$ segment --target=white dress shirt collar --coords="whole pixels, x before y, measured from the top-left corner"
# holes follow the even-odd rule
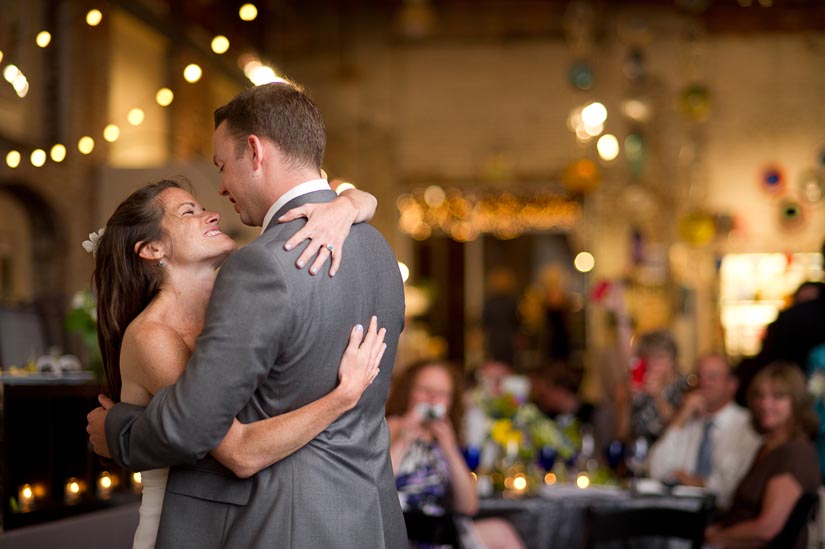
[[[732,401],[721,408],[715,413],[706,419],[709,419],[718,427],[731,419],[735,415],[735,411],[738,406]]]
[[[296,185],[281,196],[269,209],[263,220],[262,227],[262,233],[265,231],[275,214],[287,203],[297,197],[313,192],[323,190],[332,190],[326,179],[315,179]]]

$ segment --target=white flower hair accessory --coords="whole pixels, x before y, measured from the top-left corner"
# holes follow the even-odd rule
[[[95,256],[99,241],[105,232],[105,228],[100,228],[97,232],[89,233],[89,239],[82,242],[82,246],[86,252],[91,253]]]

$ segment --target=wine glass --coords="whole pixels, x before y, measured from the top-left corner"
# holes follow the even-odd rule
[[[463,454],[466,463],[470,471],[476,471],[480,464],[481,448],[477,446],[473,445],[469,445],[463,449]]]
[[[625,456],[625,446],[623,442],[619,440],[612,440],[608,445],[605,451],[608,466],[613,470],[616,471],[621,464]]]
[[[539,451],[538,458],[539,463],[543,469],[547,472],[551,471],[555,463],[557,457],[557,453],[556,449],[551,446],[547,445],[542,447]]]
[[[643,436],[639,436],[632,443],[628,453],[627,462],[628,469],[631,471],[633,478],[640,478],[644,473],[648,449],[648,440]]]

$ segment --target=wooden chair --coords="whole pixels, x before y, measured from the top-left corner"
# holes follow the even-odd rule
[[[596,549],[599,545],[611,542],[622,542],[623,547],[629,547],[629,541],[644,538],[672,538],[688,540],[694,549],[700,549],[703,543],[705,530],[713,507],[713,496],[704,499],[699,509],[693,511],[666,507],[652,507],[627,509],[591,508],[587,510],[585,524],[584,549]]]
[[[818,506],[819,498],[819,493],[803,493],[797,501],[781,531],[770,541],[769,547],[777,549],[785,549],[794,547],[797,539],[803,530],[807,528],[808,524],[813,521]]]

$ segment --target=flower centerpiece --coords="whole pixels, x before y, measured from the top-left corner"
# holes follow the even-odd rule
[[[69,332],[78,334],[87,352],[85,359],[88,369],[94,371],[96,376],[100,375],[102,368],[102,361],[98,344],[97,333],[97,321],[96,300],[90,290],[82,290],[75,293],[72,299],[71,307],[66,317],[65,326]]]
[[[550,469],[553,464],[539,459],[543,455],[551,455],[554,460],[556,456],[566,460],[574,455],[576,448],[573,442],[565,435],[554,421],[543,414],[533,403],[526,402],[529,386],[527,380],[518,376],[513,376],[503,382],[502,393],[493,395],[481,390],[474,395],[474,406],[484,414],[484,448],[488,458],[482,457],[482,461],[489,469],[494,489],[507,495],[522,495],[531,491],[538,483],[545,469]],[[492,451],[495,455],[490,457]]]

